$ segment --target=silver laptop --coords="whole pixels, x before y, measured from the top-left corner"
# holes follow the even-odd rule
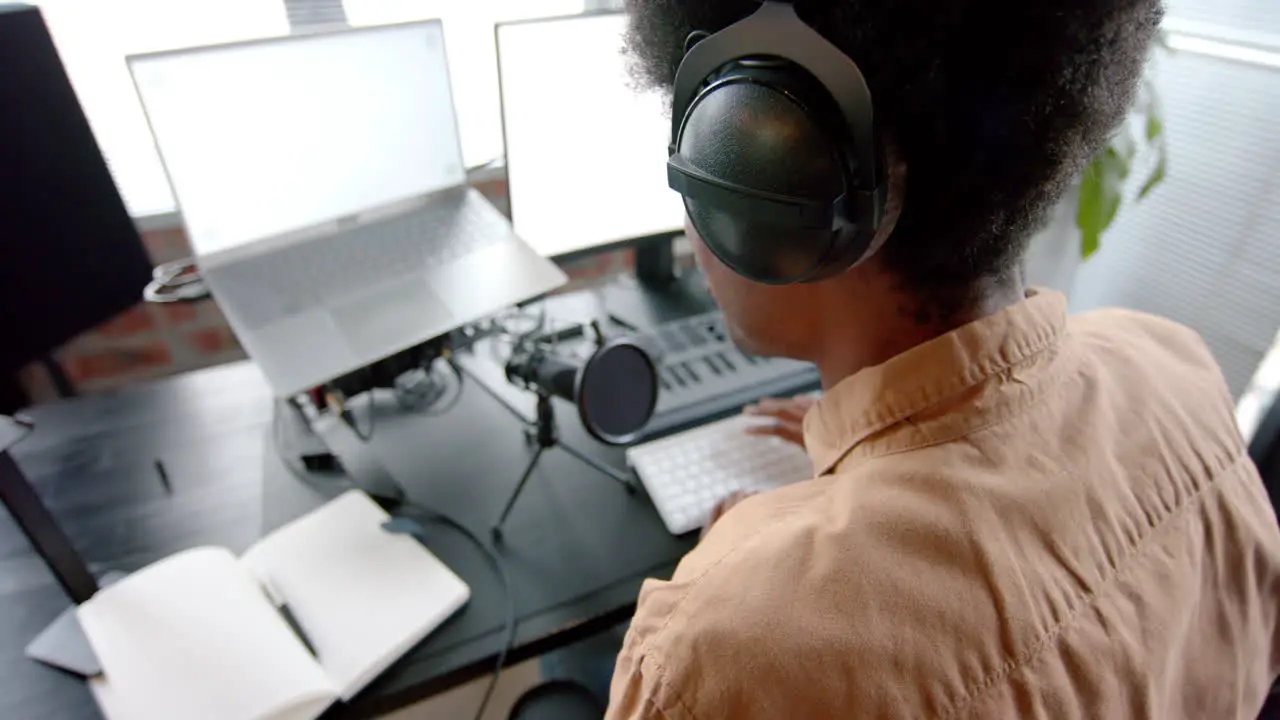
[[[566,276],[513,233],[507,220],[466,182],[440,21],[426,21],[132,56],[128,63],[201,271],[246,351],[261,367],[277,396],[298,393],[564,284]]]

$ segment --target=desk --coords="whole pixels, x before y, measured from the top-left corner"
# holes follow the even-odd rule
[[[111,569],[133,571],[183,548],[216,543],[239,553],[269,530],[323,502],[339,489],[303,485],[275,457],[269,438],[272,404],[265,381],[253,364],[239,363],[153,383],[111,395],[83,398],[35,409],[36,431],[13,453],[96,574]],[[508,663],[516,663],[598,632],[630,615],[644,577],[667,577],[694,541],[670,537],[642,490],[633,496],[561,452],[546,455],[508,520],[502,551],[518,608],[519,632]],[[448,513],[478,532],[487,532],[530,453],[517,420],[475,384],[467,384],[456,408],[439,418],[403,412],[389,396],[378,407],[374,449],[415,503]],[[453,530],[428,523],[429,547],[473,588],[471,603],[350,703],[332,710],[334,717],[364,717],[402,707],[490,672],[503,638],[505,604],[500,582],[481,553]],[[96,718],[96,705],[81,681],[28,660],[22,655],[25,644],[69,603],[7,514],[0,514],[0,718]],[[557,408],[563,439],[597,458],[622,466],[622,452],[590,441],[567,405]],[[170,495],[160,483],[152,464],[162,458],[174,489]]]

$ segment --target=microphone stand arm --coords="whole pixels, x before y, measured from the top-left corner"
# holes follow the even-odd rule
[[[544,453],[548,450],[558,447],[576,459],[622,485],[628,494],[634,494],[636,490],[635,484],[627,475],[589,456],[559,440],[551,397],[540,390],[537,396],[537,418],[533,433],[538,446],[506,503],[500,517],[491,530],[492,535],[497,542],[503,538],[502,528],[506,520]]]

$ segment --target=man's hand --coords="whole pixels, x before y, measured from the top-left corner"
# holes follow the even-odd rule
[[[776,436],[803,447],[803,420],[806,414],[817,402],[817,398],[811,395],[802,395],[787,399],[764,399],[756,404],[745,407],[743,411],[745,415],[771,419],[771,423],[749,426],[746,433],[761,436]],[[715,523],[731,509],[753,493],[739,491],[732,494],[721,501],[712,511],[707,522],[703,528],[700,537],[704,537]]]
[[[755,493],[739,491],[731,494],[721,501],[712,511],[707,522],[702,529],[700,535],[700,539],[704,538],[712,527],[722,516],[739,503]]]
[[[802,395],[787,399],[765,399],[754,405],[747,406],[743,412],[749,416],[772,418],[773,423],[750,426],[747,430],[749,434],[765,436],[775,436],[804,447],[803,430],[803,420],[807,412],[817,403],[818,399],[810,395]]]

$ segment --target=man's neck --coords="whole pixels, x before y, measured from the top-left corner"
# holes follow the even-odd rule
[[[993,282],[981,289],[975,301],[968,303],[968,309],[940,321],[929,318],[914,310],[916,303],[898,294],[889,302],[878,304],[879,308],[894,308],[877,312],[866,312],[856,319],[840,313],[828,318],[826,337],[830,339],[816,354],[813,360],[818,367],[824,390],[828,390],[847,378],[868,367],[879,365],[917,346],[941,336],[957,328],[995,314],[1025,298],[1025,291],[1020,281],[1013,280],[1000,283]]]

